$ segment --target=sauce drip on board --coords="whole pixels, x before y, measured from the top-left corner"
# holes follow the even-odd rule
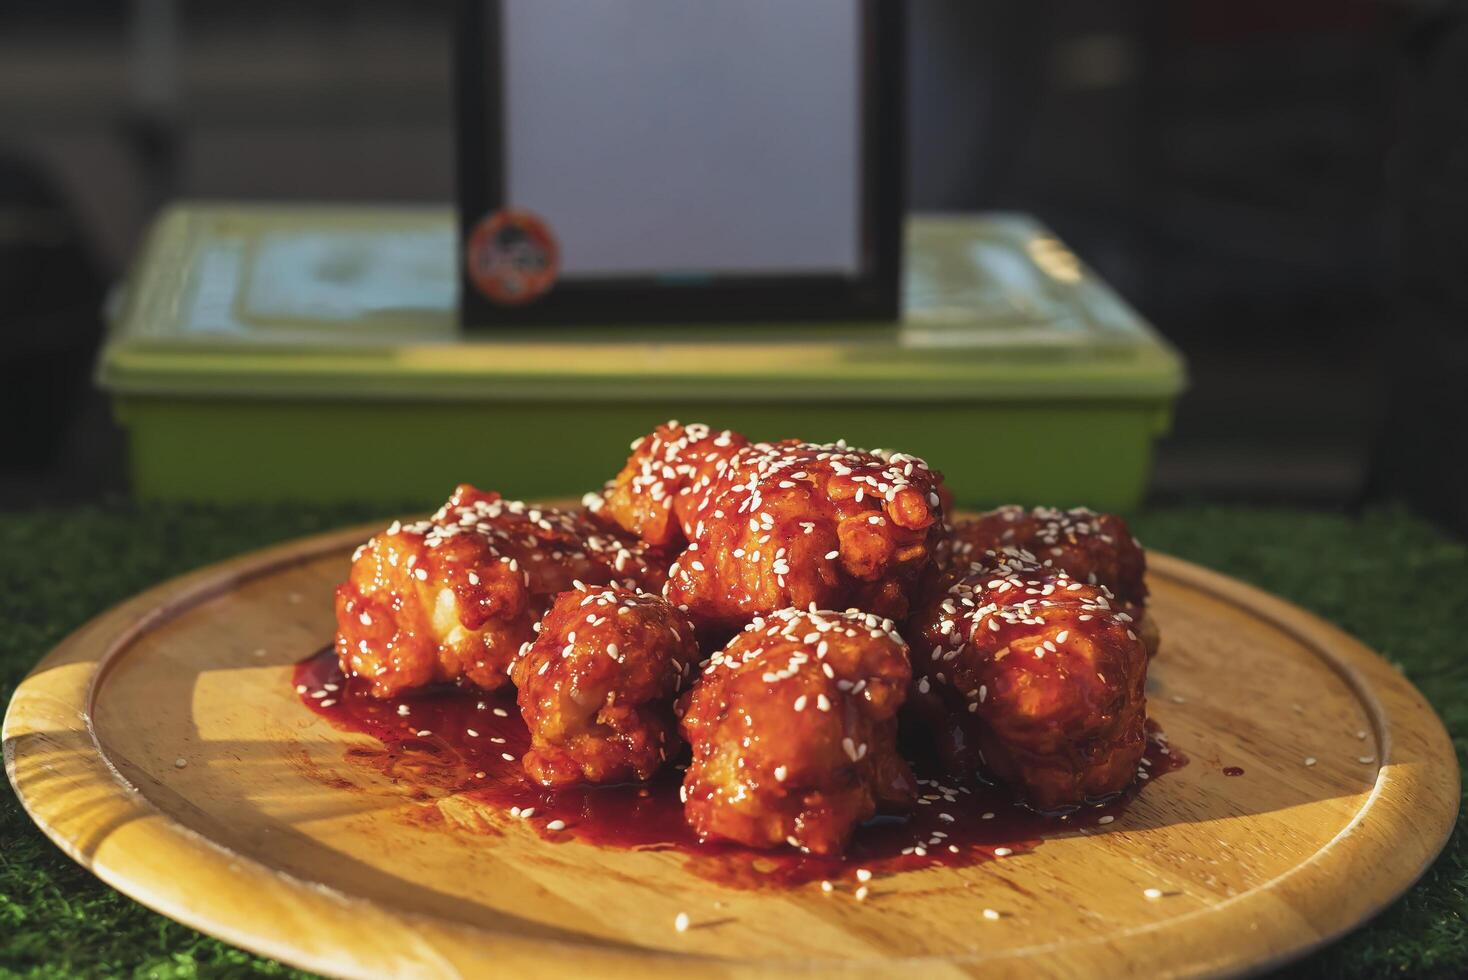
[[[684,821],[679,792],[683,767],[669,765],[650,783],[549,790],[527,780],[518,761],[530,743],[511,690],[488,693],[468,687],[444,686],[380,700],[369,696],[365,681],[343,676],[333,649],[328,647],[296,666],[293,680],[303,704],[338,728],[371,736],[382,748],[353,747],[346,752],[348,760],[371,768],[408,787],[423,801],[460,793],[522,822],[550,842],[580,841],[610,847],[681,852],[692,872],[734,887],[788,887],[819,881],[854,880],[858,869],[876,874],[938,866],[961,867],[1032,851],[1042,839],[1111,823],[1149,782],[1188,764],[1185,756],[1168,745],[1164,734],[1149,720],[1147,747],[1138,778],[1124,792],[1068,812],[1041,814],[1021,805],[1006,788],[944,776],[933,761],[904,746],[922,796],[910,814],[877,817],[860,826],[844,857],[819,857],[790,850],[760,851],[733,844],[700,842]]]

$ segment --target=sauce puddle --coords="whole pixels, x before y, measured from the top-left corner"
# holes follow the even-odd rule
[[[511,689],[491,693],[448,685],[379,701],[369,695],[364,681],[345,677],[330,646],[296,666],[293,680],[303,704],[338,728],[373,737],[382,748],[349,748],[348,761],[371,767],[426,801],[458,794],[528,825],[549,842],[576,840],[607,847],[678,852],[686,857],[689,870],[713,881],[740,888],[790,887],[818,881],[855,880],[857,869],[879,874],[933,867],[963,867],[1032,851],[1044,838],[1111,823],[1147,783],[1188,764],[1187,757],[1168,745],[1164,734],[1149,719],[1147,747],[1140,770],[1146,774],[1118,795],[1063,813],[1040,814],[1022,805],[1005,788],[943,775],[934,761],[903,748],[919,783],[920,801],[910,814],[877,817],[859,827],[843,858],[804,855],[792,850],[762,851],[731,844],[700,842],[684,822],[679,793],[683,767],[668,766],[650,783],[549,790],[527,780],[518,761],[530,744]]]

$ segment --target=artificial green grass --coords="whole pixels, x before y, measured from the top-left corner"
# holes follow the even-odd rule
[[[1399,511],[1379,511],[1358,520],[1326,514],[1209,507],[1156,511],[1137,517],[1133,527],[1147,545],[1193,560],[1269,589],[1340,624],[1399,665],[1434,705],[1451,731],[1461,764],[1468,753],[1468,653],[1461,628],[1468,622],[1468,549]],[[0,704],[4,704],[31,665],[71,630],[117,601],[172,575],[258,546],[379,515],[383,508],[156,507],[122,505],[0,515]],[[306,976],[292,968],[248,954],[150,912],[106,886],[64,856],[33,827],[7,785],[0,792],[0,976],[51,978],[83,976],[204,977]],[[1291,974],[1337,977],[1468,976],[1468,839],[1460,827],[1424,880],[1368,926],[1288,969]]]

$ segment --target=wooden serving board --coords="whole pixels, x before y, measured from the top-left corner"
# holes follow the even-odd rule
[[[365,738],[337,730],[302,706],[290,683],[292,664],[326,644],[333,630],[330,598],[354,547],[374,529],[356,528],[254,553],[159,586],[93,620],[46,657],[16,692],[3,728],[6,771],[33,818],[65,851],[110,884],[156,910],[242,947],[323,973],[353,976],[611,975],[880,974],[919,968],[926,975],[1194,975],[1248,972],[1298,956],[1363,922],[1415,882],[1446,841],[1459,807],[1459,772],[1447,733],[1424,699],[1398,672],[1342,631],[1255,589],[1167,556],[1152,556],[1153,611],[1164,637],[1149,687],[1149,710],[1192,764],[1150,785],[1115,822],[1048,839],[1031,853],[967,868],[922,870],[873,879],[866,902],[843,890],[739,891],[687,873],[679,855],[550,843],[514,822],[475,831],[462,820],[419,820],[424,808],[455,806],[412,799],[408,789],[346,762],[343,751]],[[692,928],[674,929],[679,912],[688,913]]]

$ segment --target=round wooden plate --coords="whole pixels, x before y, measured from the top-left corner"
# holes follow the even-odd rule
[[[678,853],[611,850],[575,842],[556,845],[451,798],[430,804],[343,758],[364,737],[338,731],[299,704],[290,682],[291,664],[325,645],[332,632],[331,589],[344,575],[350,550],[373,530],[357,528],[258,552],[163,584],[93,620],[46,657],[18,689],[4,722],[5,767],[31,817],[65,851],[111,885],[156,910],[242,947],[324,973],[353,976],[626,975],[891,972],[911,967],[932,975],[1197,975],[1252,971],[1293,958],[1365,921],[1414,882],[1446,842],[1459,806],[1459,774],[1449,736],[1422,696],[1395,670],[1345,633],[1263,592],[1167,556],[1152,556],[1153,611],[1165,638],[1150,681],[1149,710],[1192,764],[1148,787],[1114,823],[1048,839],[1032,853],[963,869],[930,869],[874,879],[868,901],[810,886],[784,891],[737,891],[687,873]],[[677,913],[688,912],[693,928],[674,930]]]

